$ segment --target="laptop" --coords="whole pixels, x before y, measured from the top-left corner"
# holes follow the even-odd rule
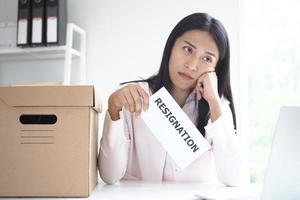
[[[232,198],[221,198],[222,194],[218,195],[210,195],[204,196],[196,194],[197,200],[220,200],[218,199],[234,200],[300,200],[300,106],[281,106],[273,140],[271,152],[268,163],[267,171],[265,177],[261,196],[244,195],[232,195]]]
[[[285,106],[281,107],[274,137],[272,145],[271,154],[269,159],[267,171],[265,176],[263,189],[262,193],[261,200],[300,200],[300,106]]]

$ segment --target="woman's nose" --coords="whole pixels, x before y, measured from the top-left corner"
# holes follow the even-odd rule
[[[193,59],[193,58],[189,60],[185,63],[185,68],[186,66],[189,70],[193,71],[197,71],[198,69],[198,67],[199,63],[197,59]]]

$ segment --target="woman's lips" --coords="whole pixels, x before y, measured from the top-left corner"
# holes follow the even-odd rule
[[[178,72],[178,73],[182,79],[187,80],[192,80],[193,78],[187,74],[186,74],[182,72]]]

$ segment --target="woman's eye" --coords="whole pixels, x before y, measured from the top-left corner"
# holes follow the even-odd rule
[[[191,54],[193,51],[194,50],[190,47],[187,46],[183,48],[185,52],[188,52],[186,53]]]
[[[212,62],[212,58],[208,56],[204,56],[206,57],[203,57],[203,61],[207,63],[211,63]]]

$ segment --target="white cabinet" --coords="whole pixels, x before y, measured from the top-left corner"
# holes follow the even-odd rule
[[[9,61],[17,62],[21,62],[27,60],[38,60],[43,63],[43,59],[64,59],[63,72],[64,73],[62,81],[64,85],[71,85],[72,66],[74,58],[79,58],[79,72],[77,72],[79,75],[79,80],[77,80],[76,84],[85,84],[86,80],[86,32],[74,24],[68,22],[67,26],[67,30],[66,45],[62,46],[33,47],[23,48],[18,48],[0,49],[0,62],[11,62]]]

